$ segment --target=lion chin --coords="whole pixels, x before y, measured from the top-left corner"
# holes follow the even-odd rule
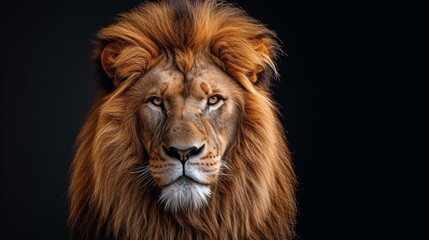
[[[159,200],[161,202],[165,205],[165,209],[175,212],[181,210],[196,210],[207,203],[208,196],[210,198],[211,191],[209,187],[205,185],[198,183],[191,179],[185,176],[181,176],[175,181],[167,186],[165,186],[162,190]]]

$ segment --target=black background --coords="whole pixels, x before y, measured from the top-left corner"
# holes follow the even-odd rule
[[[252,1],[235,1],[250,14],[277,32],[286,53],[279,61],[281,80],[274,84],[275,98],[282,107],[283,119],[300,184],[297,194],[299,207],[298,239],[428,239],[429,220],[428,201],[428,4],[423,1],[400,3],[393,1]],[[94,74],[90,66],[91,39],[98,29],[112,22],[114,16],[136,5],[139,1],[13,1],[1,3],[0,42],[1,112],[1,153],[0,184],[1,188],[0,239],[67,239],[67,197],[68,171],[72,158],[74,141],[87,113],[95,89]]]

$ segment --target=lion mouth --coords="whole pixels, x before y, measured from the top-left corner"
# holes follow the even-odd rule
[[[183,175],[163,186],[163,188],[164,188],[168,187],[174,184],[178,184],[180,185],[189,183],[196,184],[204,186],[209,186],[209,184],[201,182],[197,180],[193,179],[193,178],[186,175]]]

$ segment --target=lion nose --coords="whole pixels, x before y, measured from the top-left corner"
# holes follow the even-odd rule
[[[168,147],[170,148],[163,147],[164,150],[167,155],[171,157],[175,158],[182,162],[183,165],[191,156],[195,156],[199,154],[202,150],[204,146],[203,144],[203,146],[199,148],[195,147],[191,147],[183,150],[175,147]]]

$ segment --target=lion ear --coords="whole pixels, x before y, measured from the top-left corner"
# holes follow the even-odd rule
[[[254,48],[254,50],[259,59],[259,61],[253,70],[249,72],[248,77],[251,82],[260,87],[267,90],[270,86],[271,80],[277,73],[277,69],[275,64],[275,60],[279,51],[279,47],[273,36],[263,36],[265,37],[255,39],[251,42]]]
[[[265,28],[261,30],[259,25],[254,28],[248,29],[238,36],[228,32],[230,30],[226,30],[214,38],[215,39],[212,44],[211,51],[213,56],[213,60],[225,71],[237,80],[246,88],[248,88],[255,85],[263,89],[269,89],[271,78],[278,73],[274,62],[280,49],[278,44],[275,39],[275,34]]]
[[[118,56],[122,50],[122,46],[119,43],[115,42],[111,42],[106,45],[103,49],[101,53],[100,59],[101,65],[104,71],[108,78],[113,78],[115,74],[115,63]]]

